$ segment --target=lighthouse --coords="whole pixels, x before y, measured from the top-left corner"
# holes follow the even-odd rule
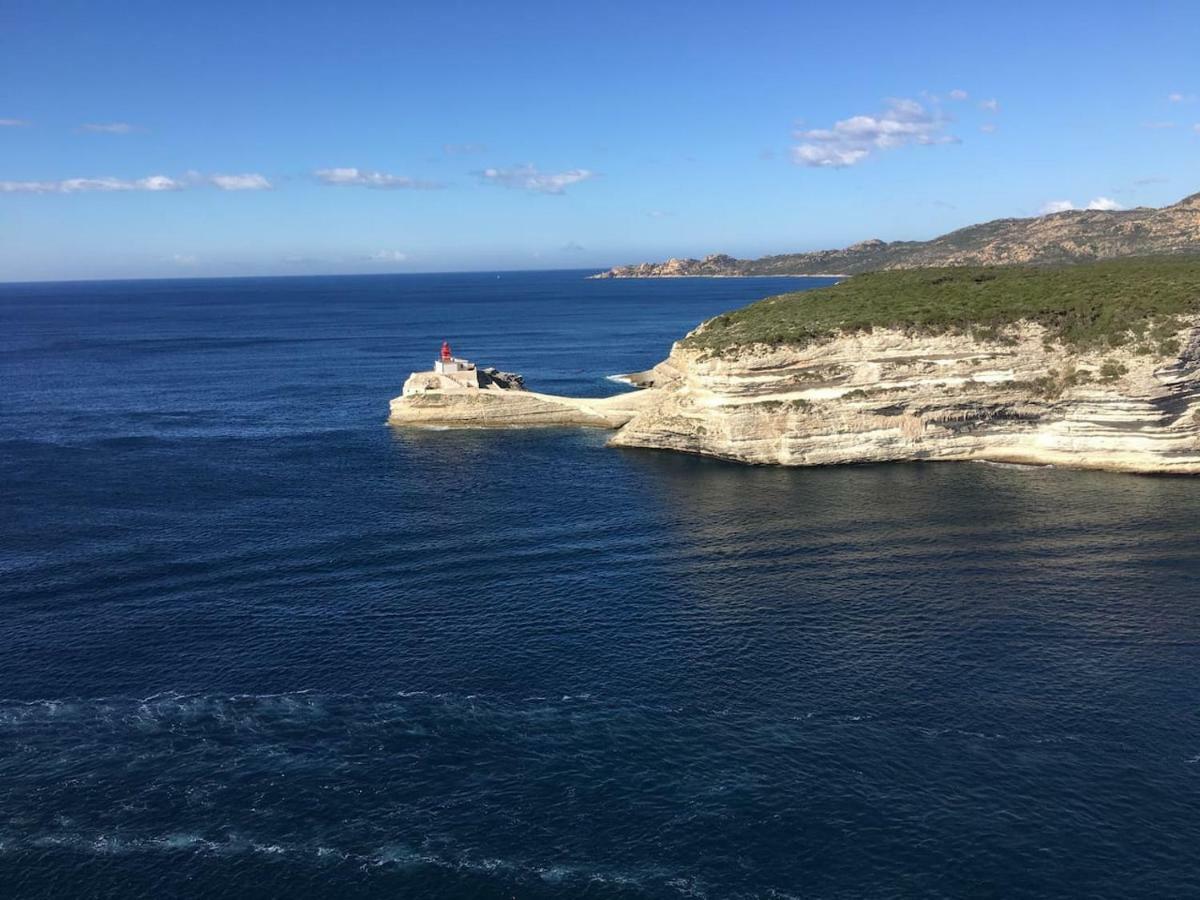
[[[417,395],[475,393],[485,391],[493,393],[506,391],[521,392],[526,390],[523,377],[515,373],[500,371],[493,367],[478,369],[475,363],[455,356],[448,341],[443,340],[431,371],[413,372],[404,385],[402,398]]]
[[[475,365],[467,360],[454,357],[448,341],[443,340],[439,356],[434,363],[434,372],[443,375],[456,375],[462,373],[471,373],[471,379],[474,381]]]

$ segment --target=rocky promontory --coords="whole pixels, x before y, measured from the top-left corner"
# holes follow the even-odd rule
[[[706,322],[673,347],[667,359],[636,379],[648,388],[599,401],[517,392],[432,390],[416,374],[392,405],[392,422],[483,425],[583,424],[614,428],[613,446],[674,450],[749,463],[815,465],[910,460],[968,460],[1081,467],[1145,473],[1200,474],[1200,261],[1151,259],[1050,270],[1015,268],[932,269],[858,276],[826,289],[773,297]]]
[[[436,371],[414,372],[405,383],[401,395],[391,400],[389,423],[395,425],[478,427],[582,426],[586,427],[617,428],[629,421],[650,399],[644,392],[631,392],[604,398],[574,398],[535,392],[526,389],[523,376],[472,367],[464,373],[454,372],[447,374]]]

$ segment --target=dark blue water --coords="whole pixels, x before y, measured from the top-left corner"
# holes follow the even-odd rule
[[[783,471],[603,446],[606,434],[587,431],[391,431],[386,403],[447,337],[462,355],[524,373],[535,389],[600,395],[617,389],[604,375],[648,367],[700,319],[798,281],[587,281],[572,273],[0,286],[0,897],[577,897],[1196,896],[1200,891],[1200,559],[1200,481],[950,463]]]

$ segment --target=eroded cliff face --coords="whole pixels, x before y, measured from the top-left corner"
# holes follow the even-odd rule
[[[1177,335],[1180,351],[1169,357],[1126,350],[1082,354],[1044,342],[1045,331],[1037,325],[1016,326],[1001,340],[978,340],[967,335],[917,336],[888,329],[853,335],[802,348],[747,347],[723,357],[676,345],[668,359],[654,370],[656,384],[648,403],[610,441],[617,446],[670,449],[752,463],[811,465],[908,460],[984,460],[1146,472],[1200,473],[1200,329],[1194,319]]]

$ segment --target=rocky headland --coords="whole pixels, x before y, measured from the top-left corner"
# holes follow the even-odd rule
[[[1190,260],[1135,260],[1049,270],[1006,268],[922,270],[861,276],[821,290],[774,297],[708,321],[674,345],[667,359],[636,379],[647,388],[603,400],[584,400],[496,388],[465,395],[417,382],[391,404],[393,423],[479,425],[585,424],[616,429],[611,445],[674,450],[749,463],[816,465],[907,460],[967,460],[1054,465],[1149,473],[1200,473],[1200,262]]]
[[[663,262],[619,266],[590,277],[607,278],[781,276],[848,275],[880,270],[973,265],[1050,264],[1078,263],[1133,256],[1191,254],[1200,253],[1200,194],[1195,194],[1164,208],[1141,207],[1128,210],[1072,210],[1031,218],[1007,218],[970,226],[927,241],[897,241],[867,240],[842,249],[767,256],[757,259],[739,259],[718,252],[697,260],[673,258]]]
[[[535,392],[527,389],[521,376],[510,373],[498,373],[501,377],[488,374],[496,370],[483,369],[476,383],[430,371],[412,373],[405,383],[401,395],[391,400],[389,423],[396,425],[411,425],[485,428],[492,427],[573,426],[617,428],[626,423],[652,399],[645,392],[630,392],[604,398],[574,398]]]

